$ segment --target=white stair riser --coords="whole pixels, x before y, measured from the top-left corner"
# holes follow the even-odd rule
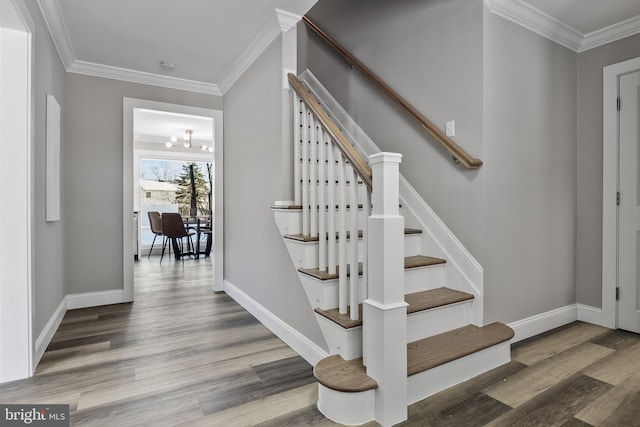
[[[407,318],[407,342],[412,342],[468,325],[469,312],[473,299],[463,302],[409,314]],[[345,329],[316,312],[315,314],[329,348],[329,354],[338,354],[346,360],[362,357],[362,327]]]
[[[322,332],[329,347],[328,351],[330,355],[339,354],[344,360],[350,360],[362,357],[362,326],[347,329],[343,329],[322,315],[315,313]]]
[[[297,240],[285,238],[285,243],[296,268],[318,268],[318,258],[319,242],[305,242]],[[406,256],[417,255],[420,253],[420,235],[406,235],[404,239],[404,248]],[[364,244],[362,239],[359,239],[358,246],[359,261],[364,260]],[[335,244],[336,256],[338,253],[338,248],[339,244],[337,241]],[[347,242],[348,246],[350,243],[350,238]]]
[[[338,307],[338,279],[328,280],[322,281],[303,273],[298,273],[308,298],[313,308],[330,309]],[[405,289],[407,294],[443,287],[444,275],[443,270],[444,264],[434,266],[415,268],[405,270]],[[360,303],[364,301],[364,293],[362,277],[358,277],[358,294]],[[296,260],[299,258],[291,258]]]
[[[302,229],[301,223],[302,215],[301,217],[301,210],[275,209],[273,209],[275,221],[281,235],[294,234],[300,233],[301,227]]]
[[[346,393],[330,389],[319,384],[318,395],[318,408],[324,416],[337,423],[347,425],[359,425],[373,420],[375,415],[375,390],[371,390],[355,393]]]
[[[409,314],[407,320],[407,341],[411,342],[439,334],[454,329],[465,326],[469,324],[469,311],[473,300],[469,300],[463,302]]]
[[[434,368],[408,377],[408,405],[412,404],[497,367],[510,362],[510,341],[506,341],[483,350]]]
[[[444,279],[444,269],[447,264],[432,265],[434,266],[405,269],[405,274],[404,278],[405,284],[405,294],[407,294],[439,288],[445,286]]]
[[[322,281],[303,273],[298,273],[312,308],[319,308],[327,310],[338,307],[338,279]],[[362,277],[359,277],[357,281],[358,287],[358,292],[360,303],[363,299],[363,282]]]

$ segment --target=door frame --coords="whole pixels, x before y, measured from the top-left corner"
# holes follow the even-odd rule
[[[133,238],[134,233],[133,212],[134,183],[137,178],[134,175],[134,143],[133,139],[134,109],[140,108],[200,116],[211,117],[214,122],[214,173],[215,179],[214,202],[214,276],[212,286],[213,291],[223,291],[224,246],[223,189],[223,111],[198,107],[123,97],[123,230],[123,276],[124,302],[132,302],[134,291],[133,266],[134,261]]]
[[[617,194],[619,187],[619,145],[618,136],[619,132],[618,113],[616,106],[619,89],[619,76],[640,70],[640,57],[603,67],[603,219],[602,242],[602,326],[614,329],[617,328],[618,305],[616,299],[616,288],[618,280],[618,207],[616,201]]]
[[[32,322],[33,292],[32,288],[33,268],[34,182],[33,152],[34,148],[33,55],[33,36],[35,25],[24,3],[16,0],[11,0],[0,5],[0,41],[2,48],[0,55],[0,81],[3,91],[0,101],[0,125],[5,135],[12,135],[10,144],[3,146],[3,154],[0,158],[0,177],[22,185],[5,186],[0,192],[3,200],[13,200],[11,218],[0,216],[7,224],[10,219],[14,227],[6,230],[3,240],[12,244],[0,248],[0,383],[30,377],[36,371],[33,365],[34,349]]]

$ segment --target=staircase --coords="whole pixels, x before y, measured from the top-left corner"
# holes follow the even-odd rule
[[[318,409],[330,419],[343,424],[360,424],[374,420],[385,426],[406,420],[408,405],[510,361],[510,341],[514,331],[500,323],[482,324],[482,273],[474,274],[475,262],[399,174],[400,154],[381,153],[309,72],[304,72],[301,81],[293,75],[288,76],[294,91],[295,167],[295,202],[273,207],[276,222],[328,346],[329,356],[319,362],[314,370],[319,386]]]

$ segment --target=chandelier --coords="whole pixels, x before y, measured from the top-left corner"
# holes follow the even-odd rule
[[[183,143],[182,145],[186,148],[191,149],[193,148],[192,142],[192,138],[193,130],[187,129],[185,131]],[[171,148],[177,145],[180,140],[177,136],[172,136],[169,141],[166,142],[165,145],[167,148]],[[205,151],[213,152],[214,150],[213,146],[208,146],[203,144],[198,147]]]

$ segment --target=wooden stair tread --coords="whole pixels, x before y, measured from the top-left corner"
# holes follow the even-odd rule
[[[420,255],[415,256],[410,256],[404,258],[405,269],[437,265],[446,263],[447,260]],[[298,271],[304,274],[306,274],[323,281],[328,280],[333,280],[338,278],[339,271],[338,267],[335,274],[331,274],[327,271],[320,270],[317,268],[299,268]],[[362,263],[359,263],[359,275],[362,275]],[[347,275],[351,274],[348,270]]]
[[[405,257],[405,269],[415,268],[422,267],[437,265],[446,263],[446,260],[438,258],[420,255]]]
[[[317,381],[324,386],[331,389],[343,392],[361,392],[378,388],[377,382],[368,376],[362,363],[362,358],[346,361],[340,355],[333,355],[323,359],[314,367],[314,374]]]
[[[407,344],[407,371],[408,377],[472,354],[511,339],[514,335],[513,329],[499,322],[495,322],[483,327],[470,325]],[[315,366],[314,373],[316,380],[325,387],[342,392],[361,392],[378,388],[377,382],[368,376],[362,362],[362,358],[346,361],[340,355],[334,355],[323,359]]]
[[[285,210],[301,210],[303,206],[299,205],[275,205],[270,207],[272,208],[270,209],[276,210],[280,209]]]
[[[407,314],[414,313],[473,299],[473,295],[463,292],[442,287],[437,289],[418,292],[405,295],[405,300],[409,305],[407,308]],[[357,327],[362,325],[362,304],[359,304],[359,320],[352,320],[350,317],[350,311],[348,307],[346,314],[340,314],[338,308],[325,310],[317,308],[314,311],[345,329]]]
[[[407,369],[409,376],[425,371],[482,350],[511,339],[514,335],[513,329],[499,322],[495,322],[483,327],[478,327],[474,325],[470,325],[410,343],[407,347],[408,364]]]
[[[297,241],[306,242],[314,242],[319,241],[319,236],[315,236],[299,234],[288,234],[283,236],[285,238]],[[418,229],[406,228],[405,229],[404,235],[410,235],[421,234],[422,230]],[[358,230],[358,237],[362,239],[363,232],[362,230]],[[347,238],[350,238],[350,231],[347,231]],[[336,239],[338,239],[338,232],[336,232]],[[328,239],[328,232],[327,237]]]

